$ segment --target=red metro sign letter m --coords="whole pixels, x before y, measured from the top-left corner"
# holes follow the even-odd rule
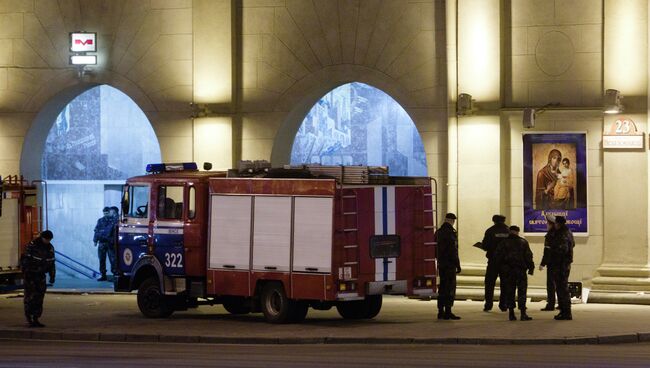
[[[70,35],[70,51],[75,52],[97,52],[96,39],[96,33],[76,32],[72,32]]]

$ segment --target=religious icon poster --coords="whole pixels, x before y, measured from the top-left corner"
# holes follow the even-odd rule
[[[566,217],[568,227],[575,234],[588,235],[587,200],[587,160],[586,133],[532,133],[523,135],[524,215],[524,232],[528,234],[542,234],[547,232],[546,214]]]

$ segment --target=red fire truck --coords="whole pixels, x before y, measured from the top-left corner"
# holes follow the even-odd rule
[[[22,253],[27,243],[40,232],[40,208],[37,203],[37,188],[34,184],[30,184],[21,177],[16,175],[2,177],[0,181],[0,285],[2,289],[11,289],[22,284],[22,275],[19,262]]]
[[[198,171],[194,163],[149,165],[147,170],[151,174],[128,179],[124,189],[117,245],[118,274],[115,279],[115,291],[138,291],[137,300],[140,311],[147,317],[166,317],[174,312],[203,304],[222,304],[232,315],[262,311],[267,321],[275,323],[298,322],[304,319],[309,307],[320,310],[336,307],[341,317],[349,319],[375,318],[381,308],[383,294],[431,297],[436,293],[435,230],[435,182],[428,178],[387,176],[387,169],[375,174],[370,167],[346,167],[308,166],[297,168],[231,170],[227,172]]]

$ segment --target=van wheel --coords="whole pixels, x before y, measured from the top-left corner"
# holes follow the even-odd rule
[[[274,283],[268,283],[263,287],[261,295],[261,308],[267,322],[274,323],[284,323],[291,322],[292,309],[293,305],[292,301],[286,296],[284,289],[280,284]]]
[[[247,300],[243,297],[226,297],[222,303],[225,310],[230,313],[234,315],[238,315],[247,314],[251,312],[251,308],[250,303],[247,303]]]
[[[155,277],[150,277],[142,282],[142,283],[138,289],[137,298],[138,307],[143,315],[150,318],[160,318],[169,317],[174,311],[168,300],[161,291],[159,285],[159,280]]]

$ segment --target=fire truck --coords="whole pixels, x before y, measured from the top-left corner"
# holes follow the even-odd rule
[[[436,187],[434,179],[419,177],[390,177],[386,168],[354,166],[311,166],[272,168],[255,163],[225,172],[198,171],[195,163],[147,165],[147,175],[128,178],[123,193],[121,221],[119,225],[116,248],[118,269],[115,281],[115,291],[137,291],[137,305],[145,317],[159,318],[203,304],[221,304],[231,314],[262,312],[267,321],[273,323],[301,322],[310,308],[326,311],[334,306],[344,319],[371,319],[381,311],[382,295],[389,294],[428,298],[436,295],[436,267],[434,235],[436,216]]]
[[[0,288],[7,290],[22,285],[22,274],[20,268],[20,257],[27,243],[40,232],[41,228],[40,220],[41,216],[41,208],[37,203],[37,186],[33,183],[29,183],[19,176],[13,175],[0,178]]]

